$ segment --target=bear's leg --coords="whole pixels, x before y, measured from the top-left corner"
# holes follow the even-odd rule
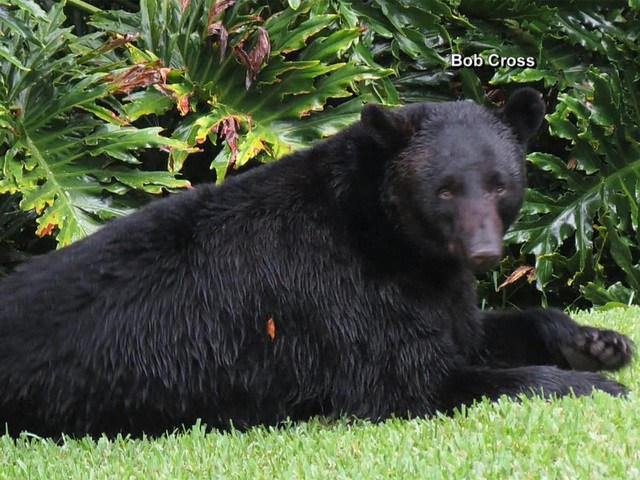
[[[546,398],[563,396],[573,393],[578,396],[590,395],[593,390],[601,390],[615,396],[625,395],[627,391],[624,386],[607,379],[596,373],[564,370],[550,366],[527,366],[522,367],[503,369],[496,369],[480,367],[471,367],[462,370],[452,376],[442,395],[439,409],[445,412],[450,412],[462,405],[469,405],[484,398],[495,400],[504,395],[510,397],[540,395]]]
[[[484,339],[477,360],[472,363],[490,366],[509,367],[532,365],[554,365],[564,369],[585,371],[616,370],[622,368],[630,362],[634,351],[634,344],[630,339],[618,332],[580,325],[560,310],[551,309],[532,309],[519,312],[483,312],[482,316]]]

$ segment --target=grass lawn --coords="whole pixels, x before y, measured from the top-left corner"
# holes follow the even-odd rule
[[[77,440],[58,445],[50,441],[24,438],[16,441],[0,436],[0,478],[25,479],[111,478],[115,479],[248,478],[343,478],[498,479],[502,478],[635,479],[640,477],[640,366],[634,365],[613,376],[632,389],[629,398],[617,400],[599,392],[588,398],[565,398],[549,403],[540,399],[526,400],[522,403],[504,401],[494,404],[485,402],[452,418],[393,420],[377,425],[360,421],[330,423],[315,421],[274,429],[255,429],[246,433],[208,433],[196,426],[187,433],[170,435],[157,440]],[[640,345],[640,307],[575,315],[580,322],[621,330]]]

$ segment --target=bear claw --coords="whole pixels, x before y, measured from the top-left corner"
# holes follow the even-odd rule
[[[635,349],[633,342],[625,336],[617,332],[609,330],[603,330],[591,327],[581,327],[573,342],[561,348],[562,353],[572,369],[582,371],[617,370],[629,364]]]

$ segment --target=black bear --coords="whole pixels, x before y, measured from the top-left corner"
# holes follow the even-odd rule
[[[514,93],[502,109],[493,112],[470,102],[426,103],[388,110],[376,105],[365,106],[360,122],[310,148],[227,180],[220,186],[204,186],[160,200],[68,247],[36,258],[0,284],[0,424],[13,436],[25,430],[42,435],[158,434],[201,420],[213,428],[241,428],[318,415],[350,415],[375,420],[447,412],[477,399],[535,393],[544,395],[589,394],[594,388],[616,395],[625,394],[624,387],[591,371],[622,368],[632,357],[632,343],[619,333],[580,326],[557,309],[497,313],[477,309],[473,273],[493,267],[501,257],[503,232],[515,219],[523,200],[525,143],[541,124],[545,106],[538,91],[523,88]]]

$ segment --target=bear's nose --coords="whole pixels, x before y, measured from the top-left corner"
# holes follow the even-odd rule
[[[470,264],[472,269],[476,272],[480,272],[488,270],[498,265],[500,261],[502,256],[502,252],[489,249],[483,250],[477,252],[473,252],[469,259]]]
[[[502,256],[502,238],[504,231],[495,201],[488,199],[469,198],[461,199],[459,206],[459,217],[457,221],[458,238],[464,248],[465,256],[470,268],[477,273],[493,268],[498,264]]]

